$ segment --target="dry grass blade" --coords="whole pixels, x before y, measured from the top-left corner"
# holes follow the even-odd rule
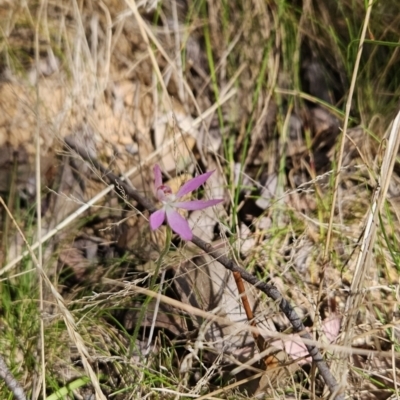
[[[357,261],[348,299],[347,300],[345,311],[345,317],[342,325],[343,341],[343,346],[350,346],[353,338],[356,317],[364,294],[365,282],[365,277],[372,265],[373,249],[375,243],[379,214],[385,201],[394,166],[400,143],[400,111],[396,117],[392,125],[388,136],[386,149],[383,160],[377,187],[374,192],[371,207],[366,224]],[[343,357],[337,366],[338,376],[346,377],[348,369],[348,361]]]
[[[103,277],[102,281],[113,286],[123,288],[123,296],[130,296],[134,293],[139,293],[157,299],[161,302],[174,308],[179,309],[193,316],[198,316],[206,320],[218,322],[224,325],[235,325],[237,329],[244,330],[253,333],[262,333],[271,338],[276,339],[280,339],[285,341],[292,340],[289,335],[275,331],[271,331],[263,327],[259,329],[244,323],[233,322],[228,318],[200,309],[172,298],[142,287],[136,285],[130,282],[123,282]],[[349,349],[339,345],[335,345],[319,343],[312,339],[303,339],[305,344],[312,346],[320,346],[324,349],[337,352],[342,352],[345,354],[357,354],[369,357],[373,357],[378,355],[383,356],[390,356],[393,354],[389,351],[377,351],[361,349]],[[233,372],[234,374],[243,370],[265,357],[269,350],[268,349],[256,355],[245,364],[237,362],[239,366]]]
[[[82,363],[86,372],[90,378],[96,393],[96,398],[99,400],[106,400],[106,399],[100,387],[100,383],[89,362],[90,355],[84,343],[83,339],[77,330],[77,328],[73,317],[66,306],[62,297],[50,281],[22,232],[9,210],[2,197],[0,197],[0,202],[3,206],[16,227],[28,248],[33,261],[36,266],[39,273],[43,280],[48,286],[56,302],[63,317],[70,337],[77,349],[81,357]]]
[[[369,0],[363,28],[360,39],[360,43],[355,64],[347,101],[346,104],[346,109],[343,130],[341,138],[340,148],[338,158],[334,188],[332,198],[331,209],[326,242],[324,253],[324,259],[327,259],[328,253],[330,249],[331,238],[333,226],[333,222],[335,211],[336,200],[340,181],[340,175],[342,164],[347,133],[347,129],[349,121],[356,81],[358,74],[361,57],[368,26],[372,9],[373,0]]]
[[[239,330],[245,330],[255,334],[260,333],[260,331],[270,338],[286,340],[291,340],[289,335],[269,330],[263,327],[261,328],[256,327],[243,323],[235,322],[226,317],[223,317],[208,311],[203,310],[169,297],[145,288],[136,285],[130,282],[122,282],[107,278],[103,278],[102,281],[113,286],[124,288],[124,295],[131,295],[131,293],[139,293],[151,297],[171,306],[174,308],[182,310],[193,316],[198,316],[207,320],[220,323],[224,325],[232,326],[234,325]],[[318,344],[314,339],[306,339],[304,343],[314,346]],[[262,354],[254,357],[253,363],[262,358],[266,354]],[[370,351],[358,351],[358,354],[374,354]],[[325,348],[335,348],[335,346],[326,345]]]
[[[154,54],[150,46],[150,40],[155,45],[157,49],[164,58],[173,69],[177,72],[178,76],[180,76],[180,69],[176,67],[174,63],[168,55],[163,47],[151,31],[142,17],[138,11],[135,2],[131,0],[124,0],[129,7],[133,13],[138,23],[142,37],[148,47],[148,51],[157,76],[159,79],[164,91],[164,93],[168,93],[165,88],[165,85],[158,65],[154,57]],[[198,114],[202,114],[200,109],[194,96],[186,80],[181,80],[180,83],[185,88],[189,95],[193,103],[196,107]],[[170,101],[169,96],[167,96],[168,101]],[[178,59],[181,56],[177,55]]]
[[[39,106],[40,100],[39,85],[37,81],[36,86],[36,94],[37,98],[36,105],[36,119],[37,119],[35,136],[36,146],[35,162],[36,188],[36,199],[37,221],[37,234],[40,239],[42,236],[42,230],[41,187],[41,140],[40,135],[41,127],[40,110]],[[42,393],[44,400],[46,397],[46,372],[45,349],[44,326],[44,322],[43,318],[44,310],[43,281],[41,274],[39,274],[39,306],[41,318],[40,319],[40,347],[42,383]],[[39,50],[39,32],[41,19],[43,15],[45,7],[45,2],[41,0],[35,32],[35,59],[37,75],[39,76],[39,65],[40,61]],[[43,252],[42,245],[38,245],[38,263],[43,267]]]
[[[126,0],[127,4],[132,11],[138,23],[139,29],[143,39],[146,45],[153,67],[163,91],[165,97],[170,105],[172,110],[172,105],[170,102],[170,97],[168,96],[168,92],[163,79],[161,72],[154,54],[152,48],[151,50],[150,42],[148,37],[146,28],[146,24],[141,16],[138,11],[137,6],[135,2],[131,0]]]

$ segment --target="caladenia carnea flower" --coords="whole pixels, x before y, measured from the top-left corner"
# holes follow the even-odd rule
[[[180,201],[184,196],[198,188],[207,181],[214,171],[211,171],[191,179],[181,186],[177,193],[173,194],[169,186],[162,183],[162,176],[160,166],[154,165],[155,189],[156,198],[162,203],[162,208],[150,215],[150,226],[152,230],[158,229],[163,223],[166,217],[168,224],[174,232],[181,236],[185,240],[192,240],[193,234],[186,219],[178,213],[177,209],[194,210],[200,210],[217,204],[223,201],[223,199]]]

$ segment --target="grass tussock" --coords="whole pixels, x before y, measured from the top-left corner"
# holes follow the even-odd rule
[[[316,340],[323,342],[324,323],[333,317],[341,318],[341,335],[320,347],[343,392],[354,399],[385,399],[398,394],[398,318],[400,257],[397,250],[400,232],[398,143],[392,141],[400,87],[398,39],[400,12],[397,0],[373,3],[360,1],[257,1],[250,3],[219,1],[71,1],[0,2],[0,193],[4,203],[0,216],[0,355],[29,398],[108,398],[236,398],[247,397],[300,398],[329,397],[320,375],[309,365],[278,349],[265,331],[289,338],[291,326],[276,304],[247,285],[246,292],[267,349],[258,349],[250,332],[239,328],[246,319],[233,276],[191,243],[182,241],[164,227],[151,232],[148,211],[122,191],[114,191],[104,174],[65,145],[66,141],[77,146],[154,201],[153,165],[160,164],[164,179],[175,193],[182,183],[201,171],[216,170],[205,186],[194,194],[198,199],[225,198],[222,206],[185,215],[196,235],[211,243],[261,280],[274,284],[294,307]],[[7,385],[0,379],[0,400],[13,397]],[[264,354],[261,361],[251,361],[259,352],[270,349],[275,354]],[[19,226],[32,251],[28,247],[15,226]]]

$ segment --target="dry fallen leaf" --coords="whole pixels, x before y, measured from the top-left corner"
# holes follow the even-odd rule
[[[238,291],[233,274],[208,256],[203,254],[181,264],[177,270],[174,283],[179,296],[183,302],[206,311],[213,312],[217,315],[228,318],[233,322],[247,322],[247,318],[240,299],[238,295]],[[255,348],[254,339],[248,331],[244,331],[234,325],[221,326],[217,323],[211,323],[204,334],[205,341],[217,350],[233,354],[241,355],[241,349],[248,347],[253,349],[250,351],[254,354]],[[245,285],[250,305],[257,318],[260,329],[264,327],[269,331],[275,331],[273,323],[268,320],[268,307],[256,300],[254,288],[246,284]],[[197,318],[193,322],[199,328],[202,324],[202,320]]]

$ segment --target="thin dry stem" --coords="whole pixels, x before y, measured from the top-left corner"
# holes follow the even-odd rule
[[[340,175],[343,159],[349,120],[352,105],[352,101],[359,69],[363,47],[369,22],[372,9],[373,0],[369,0],[367,10],[361,35],[360,42],[354,67],[352,77],[349,93],[346,104],[345,116],[343,130],[341,137],[340,148],[338,156],[334,186],[330,215],[323,258],[327,261],[328,255],[330,249],[333,224],[335,213],[335,208],[339,185],[340,183]]]
[[[106,17],[107,24],[106,39],[107,46],[106,47],[106,58],[104,63],[103,78],[102,90],[105,90],[109,81],[110,70],[111,58],[112,36],[112,30],[113,26],[111,16],[109,11],[107,7],[104,2],[100,0],[99,5],[104,12]]]
[[[244,323],[234,322],[228,318],[217,315],[203,310],[169,297],[145,288],[136,285],[130,282],[122,282],[108,278],[102,278],[103,283],[112,285],[114,287],[124,287],[123,296],[131,295],[131,291],[145,295],[154,298],[158,298],[164,303],[188,313],[188,314],[201,317],[209,321],[216,322],[225,326],[234,326],[239,330],[244,330],[250,332],[260,332],[273,339],[280,339],[286,341],[291,341],[294,339],[289,335],[275,331],[271,331],[263,327],[259,329]],[[342,352],[345,354],[356,354],[368,357],[374,357],[378,356],[387,357],[393,356],[391,351],[378,351],[355,348],[346,348],[340,345],[326,344],[318,342],[313,339],[303,339],[304,343],[313,346],[318,346],[326,350],[337,352]],[[235,362],[241,366],[232,372],[239,372],[262,359],[269,351],[268,349],[256,355],[245,364],[240,363],[236,360]],[[391,325],[381,327],[390,329]],[[118,292],[119,297],[122,292]]]
[[[132,11],[137,21],[141,35],[147,47],[148,53],[152,63],[153,67],[163,91],[165,99],[166,99],[172,111],[173,108],[171,101],[168,95],[168,91],[166,87],[158,64],[153,51],[151,47],[148,34],[147,25],[140,14],[137,8],[135,1],[131,0],[125,0],[127,4]],[[172,61],[170,65],[175,65]],[[153,42],[158,42],[157,40],[153,40]]]
[[[149,45],[150,40],[156,47],[159,52],[178,75],[179,77],[179,72],[175,64],[168,55],[163,47],[152,32],[138,11],[135,2],[131,0],[125,0],[126,3],[132,11],[134,15],[138,22],[140,28],[141,34],[147,45]],[[182,83],[194,105],[198,114],[201,115],[202,113],[199,106],[197,101],[193,93],[186,80],[185,79],[180,83]],[[154,53],[153,55],[151,48],[149,46],[149,54],[152,60],[158,79],[160,79],[161,75],[158,64],[155,59],[153,62]],[[218,107],[224,102],[220,99]],[[159,83],[165,86],[162,79],[161,79]]]
[[[397,357],[395,345],[396,341],[396,328],[391,329],[392,333],[391,339],[392,341],[392,370],[394,386],[395,394],[398,399],[400,395],[398,387],[396,369],[396,357]],[[393,316],[397,310],[397,306],[400,302],[400,298],[399,294],[400,288],[398,285],[396,293],[396,302],[394,303],[393,312]],[[393,326],[395,327],[399,325],[395,323],[397,318],[393,317]]]
[[[175,55],[176,65],[178,76],[177,75],[178,84],[179,90],[178,88],[179,98],[182,103],[186,102],[185,101],[184,87],[183,84],[184,78],[182,62],[181,55],[180,50],[181,52],[181,41],[179,25],[177,6],[177,4],[175,1],[171,3],[173,22],[173,28],[175,41],[174,46],[175,44]]]
[[[35,31],[35,58],[37,79],[36,82],[36,130],[35,134],[36,144],[35,166],[36,184],[36,206],[37,222],[36,226],[38,239],[42,237],[42,233],[41,186],[41,164],[40,160],[41,154],[41,140],[40,133],[41,129],[40,108],[40,100],[39,83],[40,75],[39,34],[41,21],[47,2],[42,0],[38,11],[37,20]],[[44,325],[43,314],[44,316],[43,280],[40,273],[39,276],[39,294],[40,336],[39,347],[40,345],[41,365],[41,372],[42,392],[43,400],[46,400],[46,373],[45,350]],[[42,245],[39,244],[38,249],[38,262],[42,268],[43,265],[43,253]]]

